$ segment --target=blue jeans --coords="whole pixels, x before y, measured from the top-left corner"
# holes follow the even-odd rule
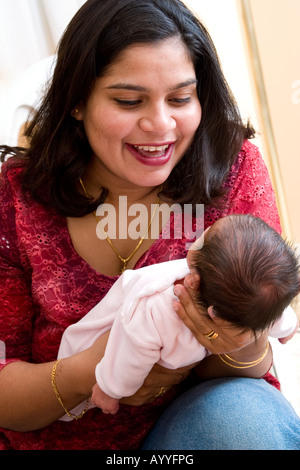
[[[300,419],[291,406],[281,393],[263,379],[231,378],[217,379],[203,383],[187,391],[172,404],[161,417],[145,441],[143,449],[152,450],[300,450]]]

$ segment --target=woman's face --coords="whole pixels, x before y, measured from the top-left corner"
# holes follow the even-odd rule
[[[154,44],[140,44],[131,46],[124,50],[101,78],[97,79],[94,89],[86,103],[80,105],[77,119],[83,121],[87,137],[94,154],[93,170],[96,170],[103,186],[109,187],[117,184],[121,187],[155,187],[163,183],[190,146],[201,119],[201,108],[196,89],[197,83],[194,67],[185,47],[179,38],[171,38]]]

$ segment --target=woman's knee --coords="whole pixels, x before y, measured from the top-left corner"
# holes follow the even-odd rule
[[[146,441],[144,449],[179,450],[229,450],[300,449],[300,419],[280,392],[263,380],[259,380],[240,378],[229,378],[227,379],[218,379],[203,383],[193,388],[181,396],[171,405],[160,419]]]

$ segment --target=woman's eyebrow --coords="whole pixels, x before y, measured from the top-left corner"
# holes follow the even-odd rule
[[[191,85],[199,83],[197,82],[199,81],[195,78],[192,78],[180,83],[174,87],[173,87],[169,90],[172,91],[187,87]]]
[[[127,83],[117,83],[107,87],[107,89],[118,89],[116,90],[122,89],[134,91],[147,92],[151,91],[150,90],[144,87],[138,86],[139,85],[134,85]]]
[[[132,85],[134,84],[120,82],[109,86],[106,88],[109,89],[126,90],[142,92],[150,92],[151,90],[145,87],[144,87],[137,85]],[[171,87],[168,91],[174,91],[179,89],[184,88],[197,83],[198,82],[196,78],[192,78],[173,86],[175,87]]]

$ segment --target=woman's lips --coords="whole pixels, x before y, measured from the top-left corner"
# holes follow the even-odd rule
[[[171,143],[172,144],[155,145],[151,145],[135,146],[130,144],[126,144],[126,147],[135,158],[142,163],[149,166],[160,166],[166,164],[170,160],[175,144]]]

